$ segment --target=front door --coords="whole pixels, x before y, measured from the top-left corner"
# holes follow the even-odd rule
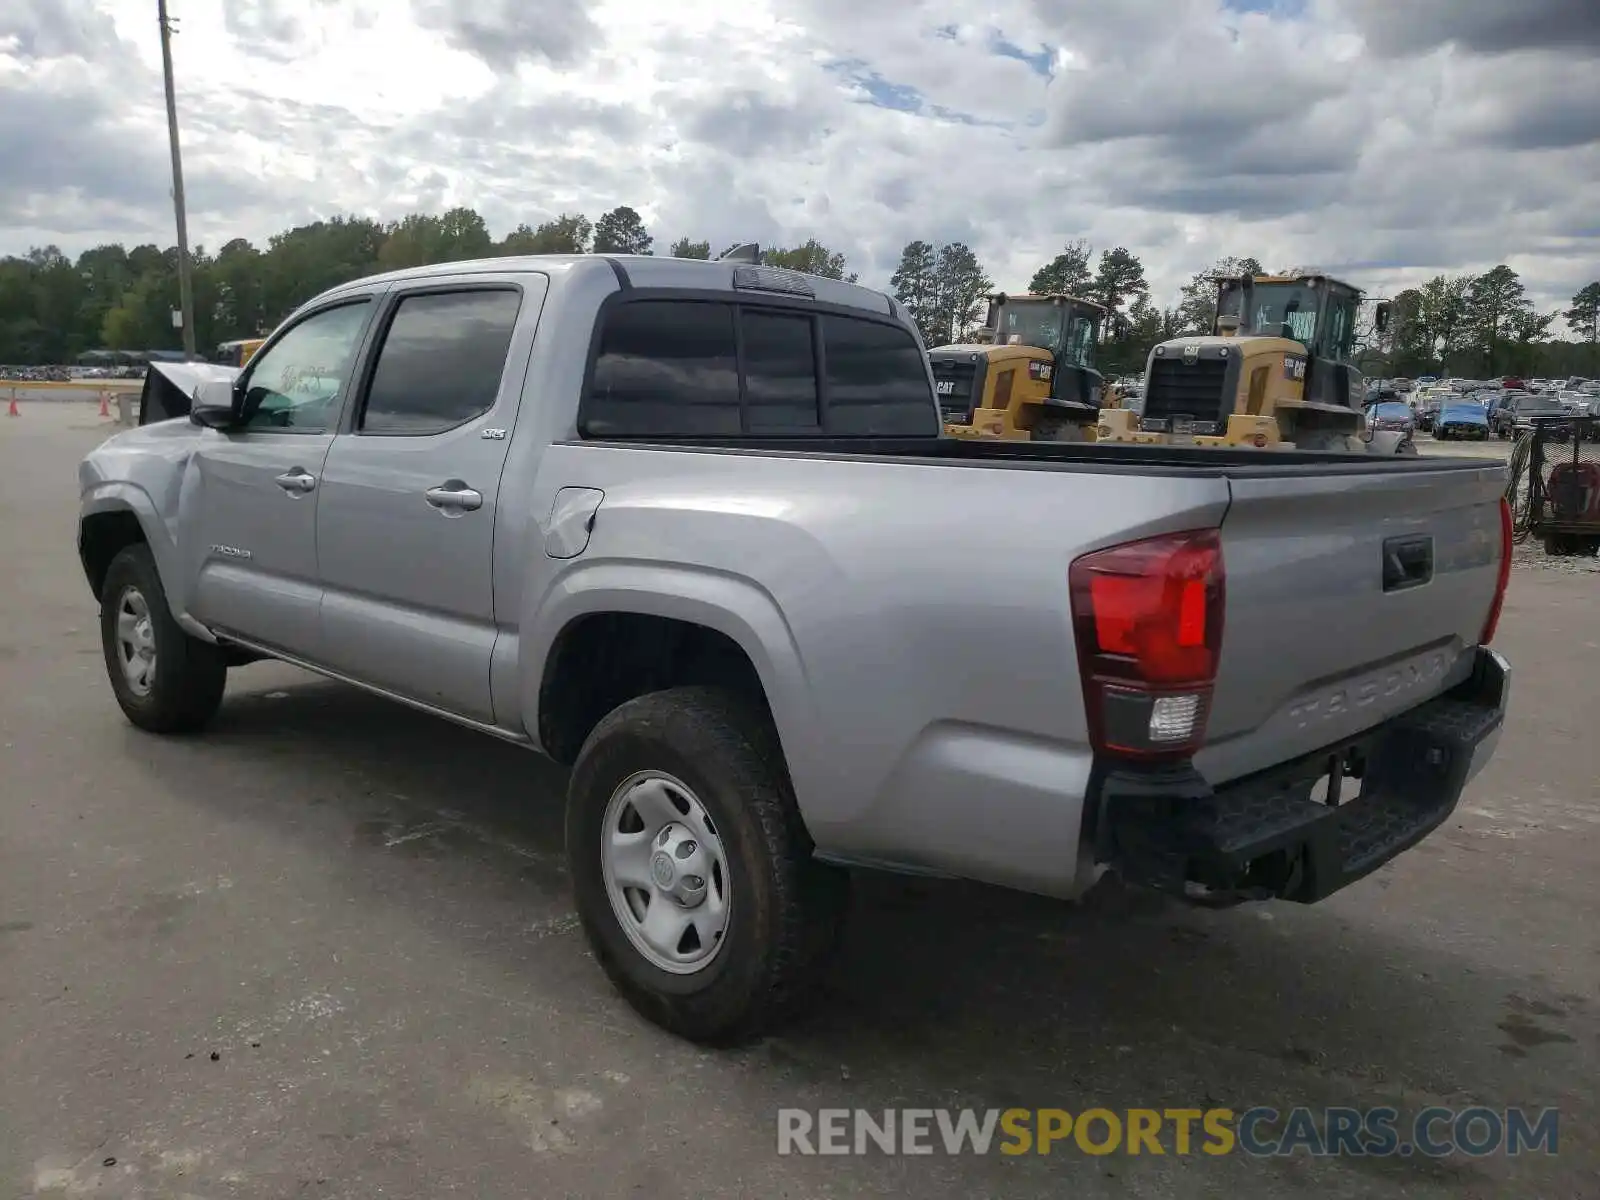
[[[355,679],[472,719],[491,723],[490,668],[496,633],[493,581],[494,532],[500,486],[533,334],[545,292],[544,276],[519,273],[396,289],[388,301],[369,381],[323,464],[317,519],[323,589],[322,620],[327,665]]]
[[[360,339],[375,305],[365,297],[314,311],[286,330],[252,364],[240,381],[256,410],[244,428],[230,432],[204,431],[195,455],[197,492],[183,508],[195,515],[185,550],[194,587],[187,610],[205,625],[303,658],[317,656],[320,593],[315,517],[322,466],[334,435]]]

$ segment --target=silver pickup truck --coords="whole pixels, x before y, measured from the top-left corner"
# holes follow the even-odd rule
[[[1490,643],[1510,567],[1502,467],[1478,460],[945,439],[923,349],[902,306],[869,288],[749,265],[580,255],[447,264],[365,279],[318,296],[282,325],[235,380],[200,384],[191,410],[111,437],[81,464],[80,557],[100,609],[109,683],[131,722],[158,734],[199,730],[220,706],[227,669],[264,657],[295,663],[570,763],[565,839],[577,908],[598,960],[631,1003],[663,1027],[708,1043],[740,1040],[773,1025],[806,994],[842,924],[848,866],[942,875],[1074,898],[1107,869],[1196,903],[1320,899],[1387,862],[1441,824],[1492,751],[1503,722],[1509,671]]]

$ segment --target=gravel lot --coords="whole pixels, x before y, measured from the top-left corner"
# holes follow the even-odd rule
[[[897,1193],[927,1197],[1592,1197],[1600,1194],[1596,1083],[1600,1076],[1600,744],[1596,580],[1534,563],[1515,573],[1499,644],[1517,669],[1513,713],[1499,753],[1448,826],[1394,865],[1321,906],[1194,911],[1111,887],[1075,907],[963,886],[866,877],[827,1009],[788,1035],[736,1053],[704,1053],[646,1027],[609,992],[577,934],[560,861],[560,772],[525,753],[274,664],[237,671],[215,732],[199,740],[155,740],[126,725],[104,681],[94,611],[74,555],[75,460],[110,429],[88,405],[36,404],[0,424],[0,680],[0,1195],[38,1197],[852,1197]],[[775,1114],[781,1106],[1201,1106],[1559,1106],[1560,1155],[1476,1160],[1156,1157],[779,1158]]]

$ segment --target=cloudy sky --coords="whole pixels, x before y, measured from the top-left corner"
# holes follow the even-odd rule
[[[676,235],[789,244],[813,236],[845,252],[866,283],[884,283],[907,239],[969,241],[1001,286],[1018,287],[1069,238],[1134,249],[1164,302],[1188,275],[1223,254],[1255,254],[1270,265],[1320,264],[1384,294],[1434,273],[1512,264],[1548,308],[1600,274],[1600,0],[992,0],[981,6],[922,0],[209,0],[169,0],[182,32],[174,41],[192,239],[214,248],[235,235],[260,240],[287,225],[348,211],[386,218],[465,203],[483,213],[497,237],[519,222],[633,204],[664,248]],[[155,0],[0,0],[0,254],[52,241],[72,253],[103,240],[173,241]]]

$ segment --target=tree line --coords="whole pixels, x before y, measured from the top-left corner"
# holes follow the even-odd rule
[[[440,214],[415,213],[389,223],[351,216],[312,222],[271,236],[263,248],[238,237],[213,253],[199,245],[192,252],[196,345],[204,352],[225,341],[263,335],[302,302],[330,287],[381,271],[473,258],[542,253],[654,253],[655,242],[638,211],[624,204],[592,221],[582,213],[564,213],[536,225],[520,224],[498,240],[475,210],[461,206]],[[170,317],[179,297],[175,247],[98,245],[71,259],[52,245],[0,260],[0,363],[69,363],[85,351],[174,349],[182,340]],[[1581,290],[1564,313],[1535,314],[1514,271],[1502,265],[1482,276],[1439,277],[1395,297],[1390,328],[1367,347],[1369,373],[1420,374],[1430,370],[1462,374],[1600,372],[1600,281]],[[1211,330],[1216,277],[1261,271],[1255,257],[1228,257],[1195,274],[1168,308],[1153,304],[1142,259],[1123,245],[1095,252],[1080,238],[1037,267],[1027,290],[1075,295],[1101,303],[1115,316],[1105,326],[1098,360],[1109,374],[1138,371],[1154,344],[1171,337]],[[889,283],[931,347],[971,339],[995,285],[975,252],[964,243],[915,240],[906,245]],[[845,255],[811,239],[798,246],[763,250],[764,263],[854,283]],[[710,259],[713,242],[682,236],[667,249],[675,257]],[[1557,321],[1562,319],[1582,344],[1551,340]]]
[[[1545,313],[1536,311],[1518,274],[1503,263],[1480,275],[1437,275],[1418,288],[1405,289],[1392,300],[1390,328],[1373,348],[1372,363],[1392,375],[1412,377],[1428,373],[1469,377],[1520,375],[1559,377],[1575,374],[1600,374],[1600,280],[1586,285],[1573,296],[1569,307]],[[1552,333],[1563,325],[1574,340],[1556,340]]]
[[[622,205],[592,221],[584,214],[565,213],[535,226],[520,224],[499,240],[492,237],[482,216],[463,206],[438,215],[419,212],[386,224],[362,217],[333,217],[274,234],[261,249],[242,237],[228,242],[215,253],[196,245],[191,255],[196,345],[203,354],[229,340],[262,336],[306,300],[331,287],[361,277],[399,268],[476,258],[543,253],[653,253],[654,240],[636,209]],[[98,245],[71,259],[54,246],[33,249],[25,255],[0,258],[0,364],[69,364],[85,351],[177,349],[183,340],[170,315],[179,307],[178,258],[176,247]],[[843,256],[810,239],[798,247],[766,249],[763,262],[850,281]],[[709,259],[712,243],[683,237],[669,248],[674,257]]]

